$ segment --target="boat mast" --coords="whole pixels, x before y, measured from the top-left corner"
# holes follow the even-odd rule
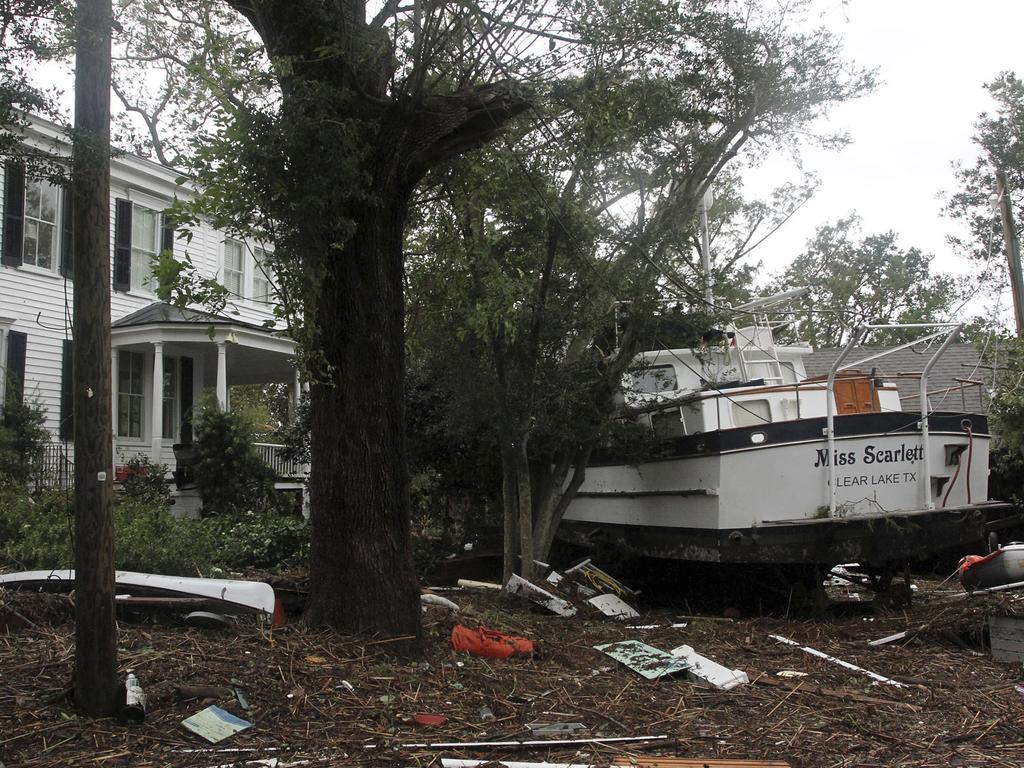
[[[710,242],[708,216],[708,210],[714,201],[714,196],[710,185],[702,196],[701,207],[701,245],[702,267],[705,275],[704,294],[704,300],[708,308],[713,307],[713,282],[710,257]]]

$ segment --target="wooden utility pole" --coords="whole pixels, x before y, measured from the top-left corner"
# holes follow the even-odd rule
[[[73,144],[72,181],[74,266],[73,365],[75,558],[76,578],[75,610],[76,630],[74,690],[76,706],[84,714],[96,717],[111,715],[116,705],[117,665],[114,589],[112,500],[111,356],[110,319],[109,178],[111,48],[112,0],[78,0],[76,18],[75,124]]]
[[[1009,194],[1006,176],[1002,170],[997,170],[996,175],[998,204],[999,204],[1002,223],[1005,249],[1007,255],[1009,276],[1012,292],[1017,336],[1021,337],[1024,333],[1024,285],[1020,259],[1019,244],[1013,222],[1012,208]]]

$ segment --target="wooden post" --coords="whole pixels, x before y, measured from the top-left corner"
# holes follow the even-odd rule
[[[76,22],[75,125],[72,168],[74,269],[73,377],[75,480],[74,503],[75,515],[76,621],[74,689],[76,705],[83,714],[96,717],[108,716],[114,711],[117,686],[116,630],[114,608],[113,527],[111,509],[113,473],[112,462],[111,397],[109,193],[111,0],[78,0]]]
[[[1013,223],[1012,210],[1006,176],[1002,170],[996,170],[997,193],[1003,229],[1005,250],[1007,255],[1009,276],[1013,299],[1016,329],[1018,337],[1024,335],[1024,282],[1022,275],[1019,249],[1019,245]]]

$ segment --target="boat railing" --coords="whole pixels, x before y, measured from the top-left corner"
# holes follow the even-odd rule
[[[942,339],[938,349],[927,361],[920,374],[919,400],[920,404],[920,427],[922,443],[923,504],[925,509],[935,509],[931,488],[931,453],[929,443],[929,424],[928,377],[935,364],[964,327],[963,323],[914,323],[910,324],[863,324],[854,329],[849,341],[835,360],[828,374],[826,404],[827,409],[826,430],[829,457],[835,457],[835,408],[834,385],[837,374],[846,369],[853,368],[925,342]],[[846,359],[869,330],[893,330],[897,329],[936,329],[920,338],[874,354],[852,363],[846,363]],[[835,518],[837,510],[837,491],[834,459],[827,462],[828,470],[829,498],[829,516]]]

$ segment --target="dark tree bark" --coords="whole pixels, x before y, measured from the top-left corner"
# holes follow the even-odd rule
[[[78,0],[76,30],[75,127],[72,176],[74,258],[73,381],[75,466],[75,541],[76,599],[75,702],[82,713],[92,716],[108,716],[114,711],[117,685],[116,628],[114,610],[113,527],[111,509],[112,459],[110,308],[109,191],[111,0]]]
[[[261,36],[271,61],[280,64],[282,97],[276,146],[259,149],[274,154],[269,212],[288,226],[290,241],[285,246],[301,257],[308,281],[305,315],[313,332],[310,602],[306,623],[395,639],[390,649],[409,656],[421,652],[419,592],[412,561],[404,401],[403,233],[411,194],[428,169],[489,140],[529,103],[507,82],[468,88],[452,93],[412,92],[425,78],[409,76],[411,92],[390,91],[394,51],[386,34],[365,21],[363,2],[324,3],[317,0],[230,0]]]

